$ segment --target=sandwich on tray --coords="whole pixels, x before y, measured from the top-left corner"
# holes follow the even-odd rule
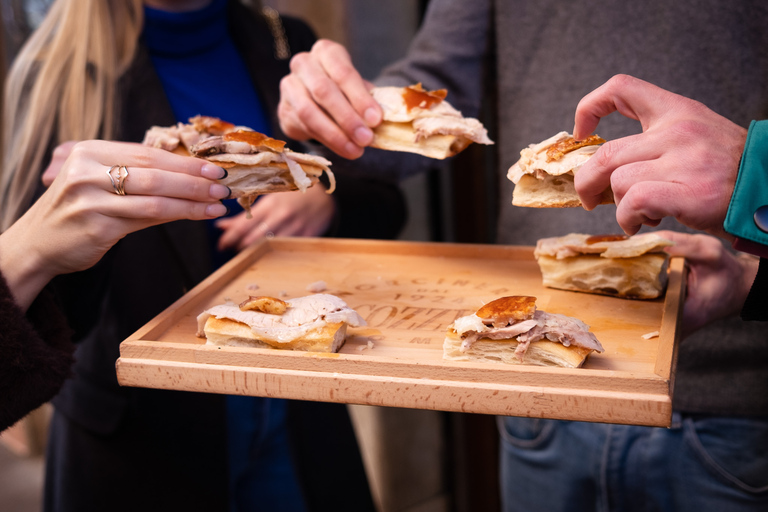
[[[629,237],[625,235],[592,235],[575,233],[559,237],[546,238],[538,240],[534,255],[541,270],[544,286],[554,288],[637,299],[653,299],[662,295],[666,287],[669,255],[662,249],[675,243],[654,233],[639,234]]]
[[[430,91],[423,89],[421,83],[405,87],[376,87],[370,92],[383,109],[383,122],[374,129],[374,139],[370,147],[394,151],[410,152],[437,159],[444,159],[460,152],[473,142],[481,144],[492,144],[483,125],[477,119],[465,117],[445,100],[447,93],[445,89]]]
[[[447,331],[443,347],[443,359],[459,361],[477,361],[512,364],[525,364],[574,368],[582,366],[588,355],[594,352],[603,352],[603,347],[585,323],[573,317],[537,310],[535,296],[509,296],[499,298],[484,305],[474,314],[456,319]]]
[[[250,297],[240,304],[227,303],[211,307],[198,316],[198,336],[207,338],[207,344],[223,346],[248,347],[320,352],[337,352],[345,342],[347,326],[357,327],[367,325],[362,317],[338,297],[328,294],[317,294],[285,300],[272,297]]]
[[[327,193],[332,193],[335,188],[335,178],[330,169],[331,162],[322,157],[293,151],[285,147],[286,143],[246,128],[240,127],[213,117],[197,116],[190,119],[188,124],[180,123],[170,127],[153,127],[145,133],[144,144],[170,151],[206,159],[227,170],[227,176],[219,181],[231,189],[232,194],[249,214],[251,205],[260,194],[297,190],[304,192],[318,181],[323,172],[327,174],[330,185]]]

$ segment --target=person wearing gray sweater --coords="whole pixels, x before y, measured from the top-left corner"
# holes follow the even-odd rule
[[[573,126],[575,109],[580,99],[616,74],[628,74],[700,102],[743,128],[753,119],[768,118],[768,30],[768,4],[758,1],[683,0],[676,2],[586,2],[489,0],[431,0],[423,25],[404,59],[389,66],[375,81],[376,85],[405,85],[420,82],[428,89],[447,88],[451,103],[466,116],[478,116],[485,91],[492,90],[497,99],[496,133],[501,204],[497,241],[503,244],[534,244],[540,238],[576,232],[618,233],[615,206],[603,205],[591,211],[517,208],[511,206],[512,187],[505,172],[519,157],[520,149]],[[505,511],[659,510],[766,510],[768,503],[768,336],[762,323],[743,321],[734,314],[710,323],[681,341],[673,400],[673,423],[669,429],[520,418],[500,418],[502,494]],[[341,47],[323,40],[309,53],[295,56],[291,74],[283,81],[279,114],[283,130],[295,139],[316,139],[352,163],[335,158],[335,166],[353,165],[368,172],[397,173],[401,178],[425,170],[431,163],[417,156],[365,150],[382,115],[364,88],[368,84],[348,71],[352,64]],[[616,114],[600,120],[599,135],[609,140],[640,132],[639,124]],[[691,232],[669,217],[658,228]],[[754,277],[758,261],[745,259],[741,271]]]

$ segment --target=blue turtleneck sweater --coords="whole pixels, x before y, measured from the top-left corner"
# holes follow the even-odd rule
[[[191,116],[202,115],[217,117],[237,125],[246,126],[263,133],[270,135],[269,122],[242,58],[238,52],[228,31],[227,20],[227,0],[214,0],[209,6],[196,11],[172,13],[145,7],[145,21],[143,37],[156,71],[161,81],[177,121],[186,122]]]

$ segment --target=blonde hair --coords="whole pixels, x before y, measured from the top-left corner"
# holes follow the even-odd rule
[[[133,58],[143,23],[143,0],[56,0],[39,28],[34,32],[17,57],[9,73],[4,97],[3,128],[3,164],[0,170],[0,226],[4,231],[29,208],[38,184],[44,156],[52,147],[65,141],[98,138],[109,140],[113,137],[117,119],[117,81],[129,66]]]

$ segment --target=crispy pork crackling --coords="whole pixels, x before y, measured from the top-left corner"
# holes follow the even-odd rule
[[[579,197],[574,188],[574,177],[579,168],[594,154],[605,140],[595,134],[582,141],[575,141],[569,133],[561,132],[556,135],[537,144],[532,144],[521,151],[521,158],[509,168],[507,176],[515,185],[512,204],[517,206],[541,208],[568,207],[577,207],[582,205]],[[614,203],[612,194],[609,189],[604,194],[601,204]]]
[[[329,194],[335,189],[335,178],[330,169],[331,162],[319,156],[296,152],[286,148],[284,142],[246,128],[237,126],[213,117],[197,116],[190,119],[188,124],[179,123],[170,127],[153,127],[145,133],[143,144],[205,159],[227,170],[228,175],[219,181],[231,189],[232,194],[249,214],[251,205],[260,194],[297,190],[304,192],[316,183],[324,171],[330,180]]]
[[[285,300],[269,297],[251,297],[240,304],[228,303],[215,306],[198,315],[198,336],[207,338],[207,345],[265,348],[321,352],[337,352],[345,342],[347,326],[357,327],[367,325],[362,317],[341,299],[330,294],[317,294]]]
[[[477,361],[512,364],[526,364],[542,366],[580,367],[592,351],[603,352],[603,347],[586,324],[576,318],[537,310],[535,304],[537,298],[528,296],[510,296],[497,299],[486,304],[474,314],[459,318],[449,327],[444,342],[444,359],[459,361]]]
[[[547,287],[637,299],[653,299],[662,295],[666,287],[669,255],[662,249],[674,243],[654,233],[645,233],[628,237],[624,235],[592,235],[575,233],[559,237],[539,239],[534,253],[542,273],[543,283]]]
[[[426,91],[420,83],[406,87],[377,87],[370,92],[383,109],[383,121],[374,131],[374,139],[370,147],[394,151],[410,152],[437,159],[444,159],[460,152],[473,142],[484,144],[493,144],[482,124],[476,119],[463,117],[461,113],[445,101],[447,90]]]

